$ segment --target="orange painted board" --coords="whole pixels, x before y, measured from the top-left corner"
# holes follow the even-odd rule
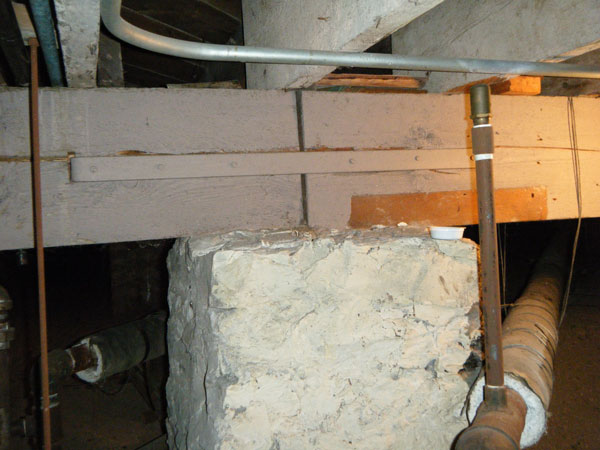
[[[351,216],[348,225],[353,228],[366,228],[376,225],[394,226],[401,222],[411,225],[427,226],[431,225],[446,226],[478,224],[477,203],[476,193],[470,189],[462,191],[448,191],[440,192],[379,195],[353,196],[351,200]],[[496,206],[496,221],[501,222],[538,221],[547,219],[547,198],[546,187],[542,186],[533,187],[498,189],[495,194]]]

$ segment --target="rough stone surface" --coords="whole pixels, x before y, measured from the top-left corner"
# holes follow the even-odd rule
[[[168,430],[171,449],[340,449],[447,449],[458,432],[467,425],[463,409],[468,386],[459,373],[470,353],[470,344],[478,335],[477,249],[471,241],[437,241],[423,237],[402,237],[395,229],[325,235],[296,232],[241,233],[178,240],[168,258],[170,274],[168,341],[171,373],[167,386],[169,409]]]
[[[292,1],[266,0],[243,0],[243,17],[245,45],[299,49],[320,50],[364,51],[382,39],[438,4],[444,0],[378,0],[330,1],[314,0]],[[306,87],[317,81],[332,71],[335,67],[246,64],[248,89],[273,89]]]

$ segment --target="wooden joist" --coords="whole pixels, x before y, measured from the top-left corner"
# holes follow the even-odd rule
[[[299,151],[295,95],[291,92],[205,89],[42,89],[41,94],[41,141],[46,239],[49,246],[151,239],[191,235],[212,231],[291,227],[302,223],[302,187],[299,175],[287,175],[92,182],[75,183],[70,180],[68,155],[73,152],[76,158],[143,154],[137,158],[156,158],[149,155],[179,155]],[[308,221],[311,226],[342,229],[349,226],[353,197],[474,190],[474,169],[458,166],[440,170],[438,161],[428,166],[429,151],[447,151],[469,163],[470,127],[465,97],[457,95],[368,95],[307,91],[302,94],[305,148],[352,151],[409,151],[415,161],[410,170],[306,175]],[[567,106],[565,98],[500,96],[493,98],[493,121],[496,142],[495,179],[497,189],[544,187],[547,194],[547,220],[577,217],[567,118]],[[0,166],[3,187],[0,194],[0,250],[32,246],[29,158],[28,90],[10,88],[0,91]],[[574,98],[581,161],[584,217],[600,217],[600,131],[596,122],[600,112],[600,99]]]
[[[541,83],[542,77],[528,76],[518,76],[512,78],[492,77],[476,81],[450,89],[448,92],[452,94],[459,93],[468,93],[471,87],[478,84],[488,84],[490,87],[491,93],[495,95],[512,95],[533,96],[541,94]]]
[[[332,73],[317,82],[316,86],[344,86],[382,88],[420,89],[424,84],[426,78],[419,78],[403,76],[387,75],[357,74],[338,74]]]

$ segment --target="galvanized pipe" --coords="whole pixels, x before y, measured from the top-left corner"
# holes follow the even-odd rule
[[[108,30],[118,38],[130,44],[152,51],[168,55],[200,60],[254,63],[360,67],[449,72],[546,76],[582,78],[600,78],[600,67],[566,64],[498,60],[443,58],[408,56],[368,53],[286,49],[246,46],[221,45],[193,42],[170,38],[145,31],[127,22],[120,17],[121,0],[101,0],[101,17]]]
[[[486,384],[486,394],[502,402],[503,393],[498,388],[504,387],[504,379],[502,345],[502,324],[501,313],[498,262],[498,255],[494,197],[493,166],[494,143],[492,126],[489,122],[490,112],[489,86],[485,85],[477,85],[472,87],[470,91],[471,103],[471,117],[473,121],[472,140],[475,163],[478,205],[482,295],[481,306],[483,318]]]

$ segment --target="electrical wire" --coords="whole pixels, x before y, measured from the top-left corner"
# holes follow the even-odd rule
[[[573,244],[571,262],[568,279],[562,301],[561,312],[559,323],[559,328],[565,316],[568,303],[576,255],[576,251],[578,243],[581,226],[582,216],[582,203],[581,180],[581,171],[577,138],[577,134],[574,105],[572,96],[567,98],[567,113],[573,170],[577,203],[578,214],[576,230]]]

